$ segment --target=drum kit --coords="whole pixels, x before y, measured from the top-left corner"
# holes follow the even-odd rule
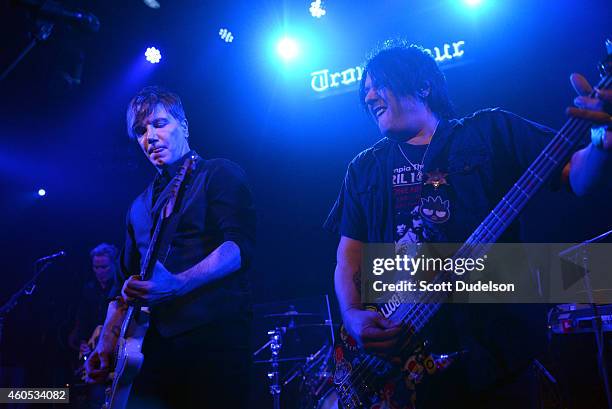
[[[263,319],[267,324],[267,341],[253,353],[254,363],[265,368],[274,409],[281,409],[281,393],[288,395],[283,400],[283,408],[289,407],[299,409],[337,409],[337,397],[333,383],[333,359],[334,331],[336,327],[331,320],[328,295],[322,297],[324,308],[312,308],[308,311],[296,308],[297,303],[277,303],[271,312],[256,314],[256,318]]]

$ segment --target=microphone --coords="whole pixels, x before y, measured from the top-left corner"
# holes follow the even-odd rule
[[[69,24],[78,27],[94,32],[98,32],[100,27],[100,23],[97,17],[91,13],[82,12],[69,9],[57,2],[48,0],[13,0],[14,4],[27,8],[44,18],[57,22],[61,21]]]
[[[61,251],[54,254],[44,257],[41,258],[35,261],[38,263],[41,262],[46,262],[54,260],[54,259],[62,257],[66,255],[66,253],[65,251]]]

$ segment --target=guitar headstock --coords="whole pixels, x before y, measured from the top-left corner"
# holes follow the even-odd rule
[[[170,181],[171,187],[169,194],[168,200],[164,206],[162,213],[162,217],[165,218],[169,217],[174,211],[174,207],[176,203],[180,189],[184,182],[186,177],[190,174],[195,167],[196,159],[196,155],[191,155],[186,158],[184,162],[178,171],[176,176]]]

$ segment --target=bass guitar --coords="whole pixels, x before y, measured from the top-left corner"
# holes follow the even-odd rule
[[[446,368],[461,352],[441,356],[428,353],[421,335],[423,329],[434,317],[449,294],[444,292],[430,292],[423,294],[415,300],[406,301],[406,296],[400,291],[392,296],[398,306],[387,319],[404,327],[409,334],[404,341],[399,356],[391,361],[364,351],[357,347],[355,340],[342,328],[341,339],[335,350],[335,370],[334,381],[340,407],[348,409],[361,408],[396,407],[388,406],[394,382],[402,378],[402,371],[410,394],[403,407],[414,408],[417,385],[422,377]],[[454,258],[467,258],[476,259],[483,256],[516,218],[528,202],[557,168],[565,163],[579,141],[592,125],[589,121],[571,117],[513,186],[455,254]],[[601,80],[597,86],[601,89],[609,89],[612,82],[612,43],[608,42],[608,59],[601,64]],[[450,272],[437,274],[432,283],[455,281],[458,276]],[[594,90],[589,97],[596,97]],[[383,315],[380,309],[376,306],[379,313]]]

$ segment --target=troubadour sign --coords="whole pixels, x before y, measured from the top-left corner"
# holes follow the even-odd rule
[[[311,73],[311,88],[320,96],[327,96],[329,91],[336,90],[340,92],[352,89],[361,80],[363,73],[363,67],[357,66],[336,72],[332,72],[328,69],[317,70]],[[433,50],[426,49],[434,58],[439,63],[447,62],[462,57],[465,52],[462,48],[464,47],[466,41],[458,41],[450,43],[446,43],[441,47],[433,47]]]

